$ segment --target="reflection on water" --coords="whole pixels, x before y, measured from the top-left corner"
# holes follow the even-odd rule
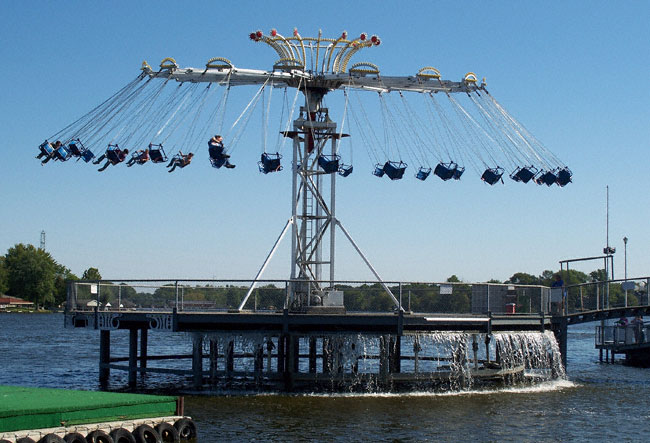
[[[440,441],[528,441],[603,440],[646,441],[650,426],[650,371],[645,369],[598,363],[598,352],[594,348],[594,324],[572,326],[569,331],[567,380],[557,380],[529,387],[447,393],[418,392],[406,394],[315,394],[293,395],[266,394],[252,395],[186,396],[186,412],[197,421],[201,442],[245,440],[298,440],[337,441],[363,440]],[[63,317],[59,314],[0,314],[0,384],[7,384],[96,390],[98,386],[98,332],[92,330],[63,328]],[[192,342],[183,334],[152,334],[149,338],[152,353],[189,352]],[[152,374],[147,377],[147,384],[162,393],[169,386],[184,379]],[[128,343],[128,332],[111,334],[113,353],[125,355]],[[125,374],[116,371],[111,375],[114,389],[119,389],[126,384]]]

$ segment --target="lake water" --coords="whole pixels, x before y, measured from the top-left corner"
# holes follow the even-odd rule
[[[186,413],[197,422],[200,442],[241,441],[578,441],[648,441],[650,433],[650,369],[631,368],[618,364],[603,364],[598,362],[598,352],[594,347],[594,323],[569,327],[567,380],[554,381],[531,388],[439,394],[423,392],[389,395],[291,395],[275,394],[206,396],[186,395]],[[89,329],[63,329],[63,314],[0,314],[0,384],[94,390],[98,389],[99,332]],[[187,335],[151,333],[149,337],[150,354],[170,353],[170,349],[190,353],[191,341]],[[146,384],[149,391],[164,393],[167,388],[185,380],[164,375],[147,375]],[[128,348],[128,331],[117,331],[111,335],[113,354],[125,355]],[[111,388],[118,390],[126,386],[126,374],[114,370],[111,374]]]

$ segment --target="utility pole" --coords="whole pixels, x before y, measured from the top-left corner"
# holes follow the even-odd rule
[[[624,263],[623,261],[623,266],[625,277],[625,284],[626,282],[625,291],[625,306],[627,309],[627,237],[623,237],[623,257]]]
[[[40,249],[45,250],[46,240],[46,233],[43,229],[40,234]]]

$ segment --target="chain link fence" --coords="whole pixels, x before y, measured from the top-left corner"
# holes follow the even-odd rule
[[[68,281],[67,309],[71,311],[168,311],[175,309],[180,312],[238,311],[241,306],[244,311],[263,312],[276,312],[287,308],[293,310],[299,307],[304,311],[332,308],[352,312],[391,313],[401,308],[408,312],[426,313],[473,314],[530,314],[549,313],[551,309],[551,291],[549,287],[485,283],[357,282],[322,282],[319,286],[313,282],[281,280],[252,281],[198,280],[131,280],[115,281],[104,280],[100,281]],[[570,293],[574,294],[577,289],[570,287]]]

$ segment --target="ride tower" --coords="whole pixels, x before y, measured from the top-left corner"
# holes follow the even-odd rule
[[[238,309],[243,310],[256,285],[285,235],[291,231],[291,284],[288,290],[289,309],[301,311],[319,305],[344,308],[342,293],[334,291],[336,236],[337,228],[344,234],[398,308],[399,302],[381,278],[336,216],[336,175],[347,176],[352,172],[352,165],[341,165],[337,147],[341,139],[349,135],[337,131],[337,125],[330,117],[329,110],[323,106],[323,98],[332,91],[355,89],[381,93],[411,91],[427,94],[441,93],[449,97],[457,93],[469,94],[485,90],[485,82],[479,83],[475,74],[469,71],[460,82],[443,80],[438,69],[428,66],[409,76],[382,76],[377,65],[367,62],[357,62],[348,67],[353,56],[363,49],[379,46],[382,42],[378,36],[362,33],[356,38],[349,38],[346,31],[337,38],[325,38],[320,30],[317,37],[302,37],[295,28],[291,37],[282,36],[274,29],[267,35],[258,30],[248,35],[252,41],[266,44],[274,50],[279,58],[271,71],[237,68],[227,58],[217,57],[210,59],[203,69],[179,67],[173,58],[165,58],[160,65],[160,70],[155,71],[145,61],[142,66],[143,76],[194,83],[209,82],[227,86],[260,85],[284,86],[298,89],[304,96],[304,103],[293,123],[293,129],[281,132],[293,141],[291,216],[260,269]],[[264,173],[281,170],[280,155],[263,153],[259,166]],[[403,174],[405,166],[398,173]]]

